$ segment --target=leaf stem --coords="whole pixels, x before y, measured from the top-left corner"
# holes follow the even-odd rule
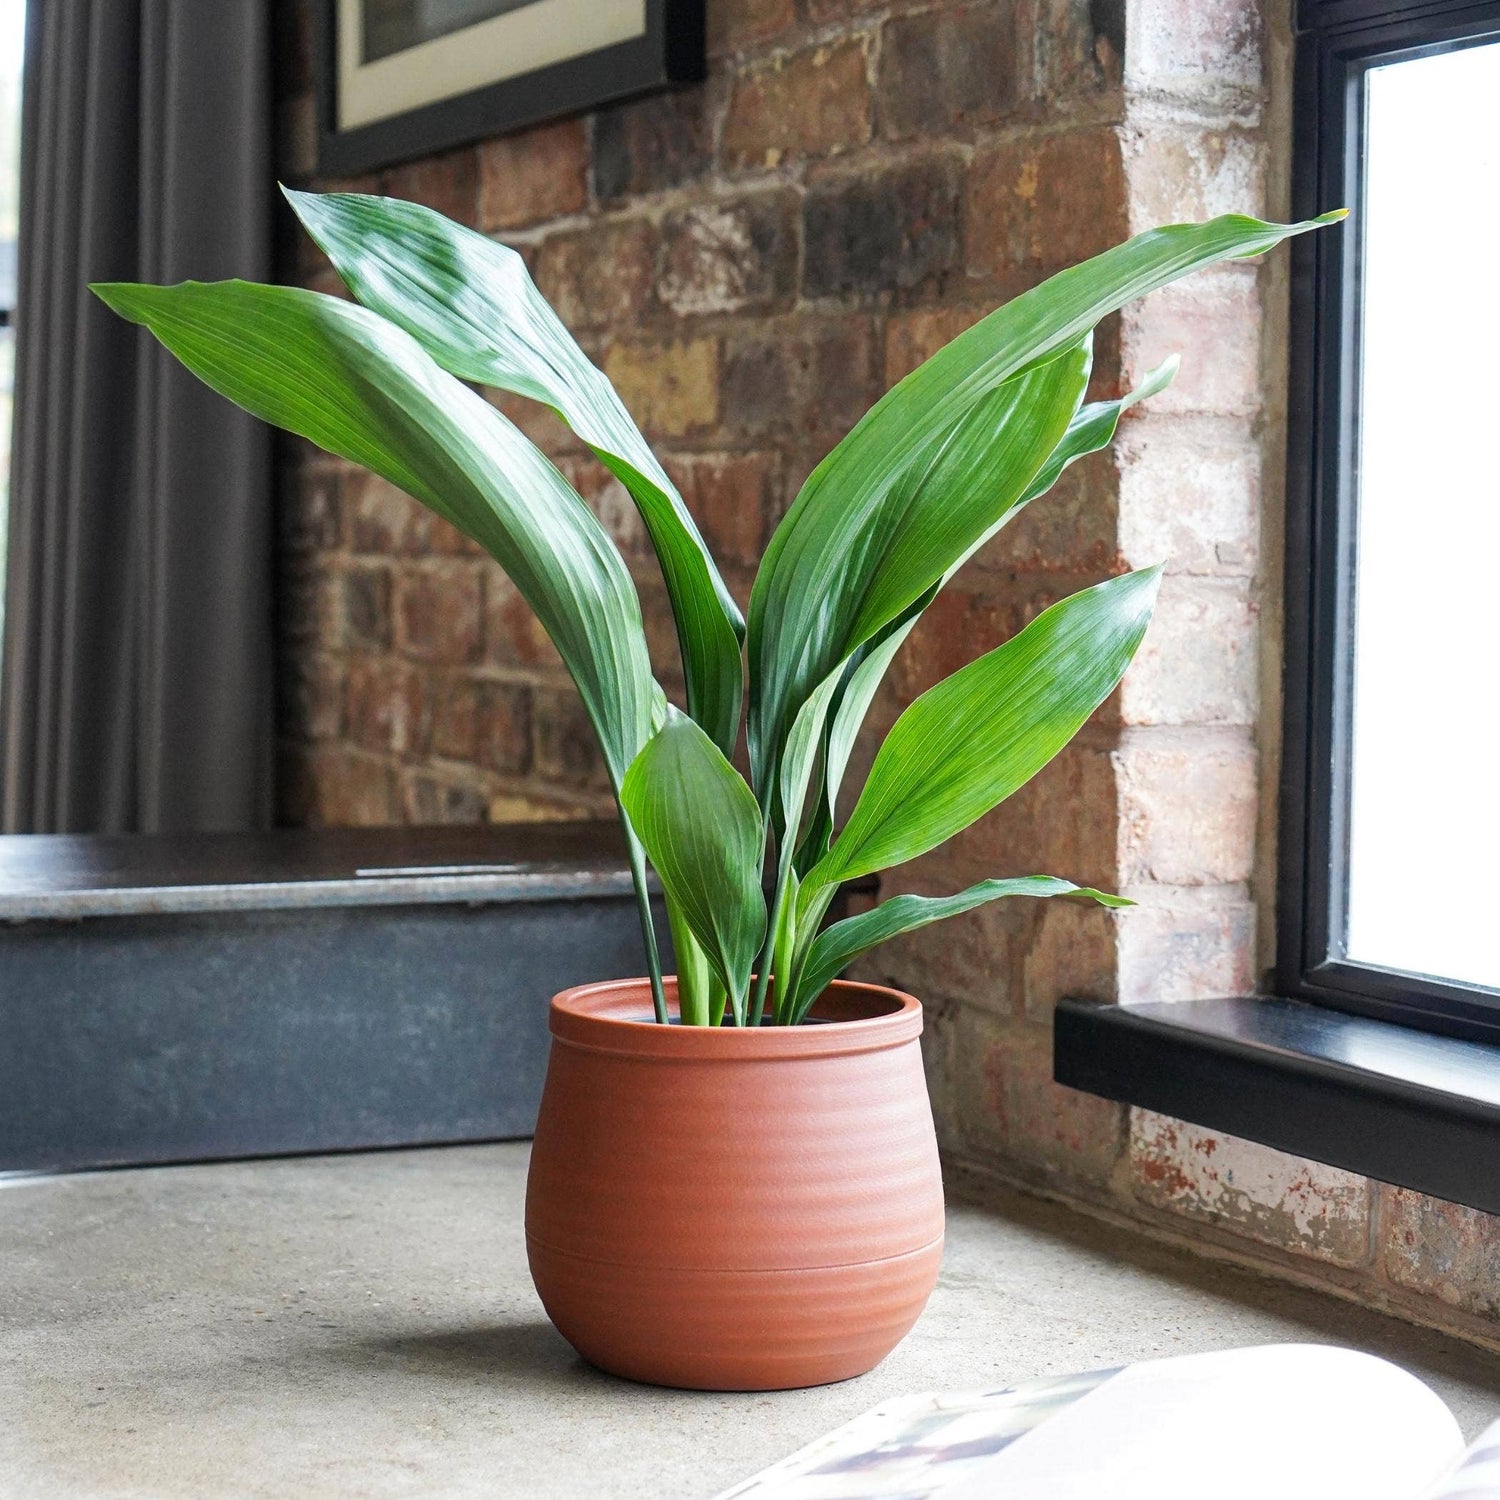
[[[788,876],[790,868],[790,849],[785,857],[779,857],[777,879],[764,942],[757,963],[756,983],[748,1023],[752,1027],[760,1027],[771,973],[771,960],[788,888]]]
[[[647,884],[644,851],[637,837],[626,820],[625,827],[629,860],[642,929],[652,993],[655,1020],[661,1024],[669,1024],[669,1017],[666,1004],[659,951]]]

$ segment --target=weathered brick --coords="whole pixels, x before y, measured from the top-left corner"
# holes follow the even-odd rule
[[[1131,26],[1125,58],[1124,81],[1127,89],[1177,93],[1192,99],[1200,108],[1213,103],[1221,92],[1231,97],[1254,93],[1261,88],[1264,21],[1261,0],[1177,0],[1173,3],[1130,7]]]
[[[1203,220],[1226,213],[1264,213],[1266,209],[1266,150],[1261,136],[1243,128],[1193,128],[1154,122],[1124,133],[1124,159],[1128,190],[1131,233],[1141,232],[1165,223]]]
[[[1148,407],[1144,415],[1123,421],[1114,446],[1119,494],[1119,549],[1122,560],[1134,568],[1164,561],[1173,573],[1253,578],[1258,568],[1260,551],[1261,449],[1246,425],[1237,420],[1185,418],[1154,414]]]
[[[608,784],[597,739],[582,703],[572,688],[554,690],[539,689],[534,698],[533,749],[535,769],[540,777],[556,782],[590,784],[602,788]]]
[[[1253,870],[1257,803],[1256,752],[1249,734],[1235,729],[1132,730],[1115,756],[1120,786],[1120,857],[1117,878],[1126,885],[1145,882],[1185,886],[1238,883],[1248,880]]]
[[[616,545],[626,555],[643,555],[650,550],[650,539],[635,503],[622,483],[591,453],[587,458],[561,458],[558,466],[569,482],[595,513]]]
[[[1032,1019],[1049,1025],[1057,1002],[1063,998],[1089,999],[1112,1003],[1117,997],[1119,948],[1122,938],[1119,914],[1094,903],[1051,898],[1037,903],[1032,936],[1021,966],[1021,1001],[1025,1014]]]
[[[653,295],[655,242],[651,226],[644,220],[612,220],[552,235],[539,246],[533,275],[537,286],[570,330],[632,326],[647,310]]]
[[[931,156],[878,171],[822,177],[807,191],[804,214],[804,293],[813,298],[910,291],[933,282],[957,266],[959,251],[958,173],[955,162],[946,156]]]
[[[663,226],[662,262],[656,290],[662,303],[680,316],[743,311],[783,303],[794,293],[798,258],[798,205],[792,193],[783,191],[700,205],[669,215]]]
[[[869,319],[862,316],[800,316],[738,325],[726,342],[721,385],[723,425],[731,432],[754,440],[768,438],[836,439],[849,430],[875,400],[877,379],[875,338]]]
[[[485,571],[484,638],[484,659],[492,664],[544,670],[562,669],[561,660],[542,626],[526,601],[497,566]]]
[[[530,767],[533,737],[532,697],[529,690],[504,684],[484,683],[477,690],[477,758],[482,765],[501,773],[524,774]]]
[[[1001,276],[1019,269],[1051,272],[1100,253],[1128,236],[1120,142],[1114,129],[1096,127],[1003,142],[977,155],[967,177],[964,209],[967,268],[971,275]]]
[[[595,116],[593,130],[593,175],[596,194],[604,202],[677,188],[701,176],[712,162],[712,121],[717,108],[718,86],[712,81],[704,85],[663,93],[602,110]]]
[[[454,561],[404,569],[398,576],[395,598],[395,646],[401,653],[419,660],[449,664],[470,663],[479,657],[482,644],[482,598],[481,575],[476,565]]]
[[[997,535],[978,552],[968,566],[972,574],[1004,580],[1019,570],[1038,575],[1055,573],[1073,578],[1098,578],[1121,570],[1118,537],[1122,518],[1117,475],[1107,455],[1095,455],[1071,464],[1051,489],[1009,520]]]
[[[591,799],[559,795],[550,788],[539,788],[525,794],[509,791],[498,792],[490,798],[487,810],[487,820],[493,824],[548,822],[610,818],[614,815],[612,802],[608,795]]]
[[[1130,1140],[1131,1170],[1135,1193],[1148,1205],[1194,1220],[1220,1226],[1293,1253],[1345,1266],[1367,1265],[1370,1253],[1370,1186],[1367,1180],[1339,1169],[1293,1157],[1267,1147],[1141,1110],[1132,1110]]]
[[[1407,1189],[1387,1187],[1384,1191],[1384,1220],[1383,1269],[1394,1283],[1460,1311],[1491,1320],[1500,1319],[1500,1224],[1496,1217],[1471,1208],[1437,1200]]]
[[[1125,365],[1134,383],[1171,353],[1181,354],[1181,371],[1171,385],[1152,400],[1153,412],[1202,412],[1251,416],[1260,409],[1260,341],[1262,310],[1253,268],[1223,266],[1200,272],[1126,307],[1121,316],[1121,342]]]
[[[1258,703],[1258,608],[1242,580],[1181,577],[1169,573],[1163,580],[1151,626],[1121,690],[1120,711],[1124,722],[1134,724],[1254,724]]]
[[[997,1020],[966,1008],[959,1013],[958,1062],[970,1081],[966,1092],[966,1128],[971,1144],[999,1150],[1006,1159],[1044,1177],[1074,1182],[1097,1183],[1107,1181],[1121,1154],[1125,1136],[1124,1110],[1117,1104],[1053,1083],[1051,1037],[1046,1028]]]
[[[640,426],[650,436],[679,437],[713,425],[718,417],[718,343],[713,337],[664,341],[619,341],[610,348],[603,370]]]
[[[430,710],[424,676],[409,664],[393,657],[358,655],[349,658],[346,675],[345,722],[348,738],[366,749],[389,752],[400,755],[421,753],[426,748],[430,725]]]
[[[283,558],[277,593],[278,627],[281,638],[289,644],[300,647],[337,649],[344,641],[344,613],[342,580],[339,574],[309,558]]]
[[[786,159],[826,155],[867,141],[871,133],[872,100],[868,74],[868,41],[858,36],[776,57],[736,76],[723,130],[721,152],[725,165],[733,171],[777,166]]]
[[[400,793],[402,820],[409,824],[476,824],[487,820],[487,796],[483,787],[469,781],[440,777],[420,770],[406,770],[401,773]]]
[[[757,564],[763,551],[769,488],[776,476],[777,462],[773,454],[701,454],[673,460],[671,469],[684,500],[703,533],[715,560]]]
[[[393,820],[397,807],[395,773],[382,759],[342,745],[318,745],[301,750],[286,767],[288,784],[283,793],[283,806],[294,826],[323,827],[385,826]]]
[[[895,312],[889,318],[886,331],[885,380],[887,387],[893,386],[992,310],[988,305],[971,307],[946,305]]]
[[[954,134],[997,119],[1014,109],[1021,89],[1014,12],[1009,5],[984,4],[899,16],[888,21],[882,29],[876,103],[881,133],[893,140],[916,134]]]
[[[719,56],[773,37],[795,25],[796,15],[793,0],[709,0],[707,8],[707,45],[710,56]]]
[[[572,118],[485,142],[479,148],[478,222],[481,229],[492,231],[528,226],[580,211],[586,206],[589,153],[586,123],[582,118]]]
[[[384,175],[382,186],[386,195],[420,203],[472,228],[477,221],[479,172],[477,153],[474,147],[465,147],[439,156],[424,158],[389,169]]]
[[[337,637],[351,646],[379,650],[389,646],[392,638],[392,588],[390,567],[380,564],[353,564],[341,575],[342,628]]]
[[[1186,1000],[1251,994],[1256,990],[1256,914],[1247,894],[1237,887],[1178,890],[1140,887],[1133,891],[1141,903],[1114,916],[1117,935],[1116,994],[1121,1003]]]
[[[1124,0],[1036,0],[1037,21],[1031,35],[1034,58],[1034,88],[1036,100],[1052,115],[1075,100],[1086,103],[1121,89],[1126,30]]]

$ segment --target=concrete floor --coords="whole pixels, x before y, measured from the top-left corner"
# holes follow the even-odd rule
[[[521,1229],[526,1147],[506,1145],[11,1180],[0,1186],[0,1495],[52,1497],[363,1497],[367,1496],[706,1497],[887,1396],[933,1389],[962,1389],[1160,1355],[1274,1341],[1336,1341],[1384,1355],[1419,1373],[1447,1400],[1469,1436],[1500,1413],[1500,1359],[1357,1308],[1200,1261],[1021,1197],[950,1210],[948,1254],[940,1286],[914,1334],[873,1374],[834,1388],[763,1396],[684,1394],[618,1382],[583,1365],[546,1321],[527,1278]]]

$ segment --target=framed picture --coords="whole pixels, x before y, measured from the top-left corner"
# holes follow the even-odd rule
[[[699,80],[704,74],[704,0],[319,0],[319,171],[335,175],[355,174],[668,85]]]

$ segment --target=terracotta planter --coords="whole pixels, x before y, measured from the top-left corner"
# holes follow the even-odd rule
[[[750,1390],[805,1386],[849,1378],[871,1369],[900,1341],[921,1312],[936,1281],[943,1245],[943,1198],[933,1126],[919,1051],[922,1011],[917,1000],[888,988],[839,982],[818,1003],[822,1024],[749,1030],[666,1027],[653,1023],[646,981],[586,985],[557,995],[551,1006],[552,1047],[527,1186],[526,1232],[532,1277],[551,1320],[586,1360],[618,1375],[675,1387]]]

